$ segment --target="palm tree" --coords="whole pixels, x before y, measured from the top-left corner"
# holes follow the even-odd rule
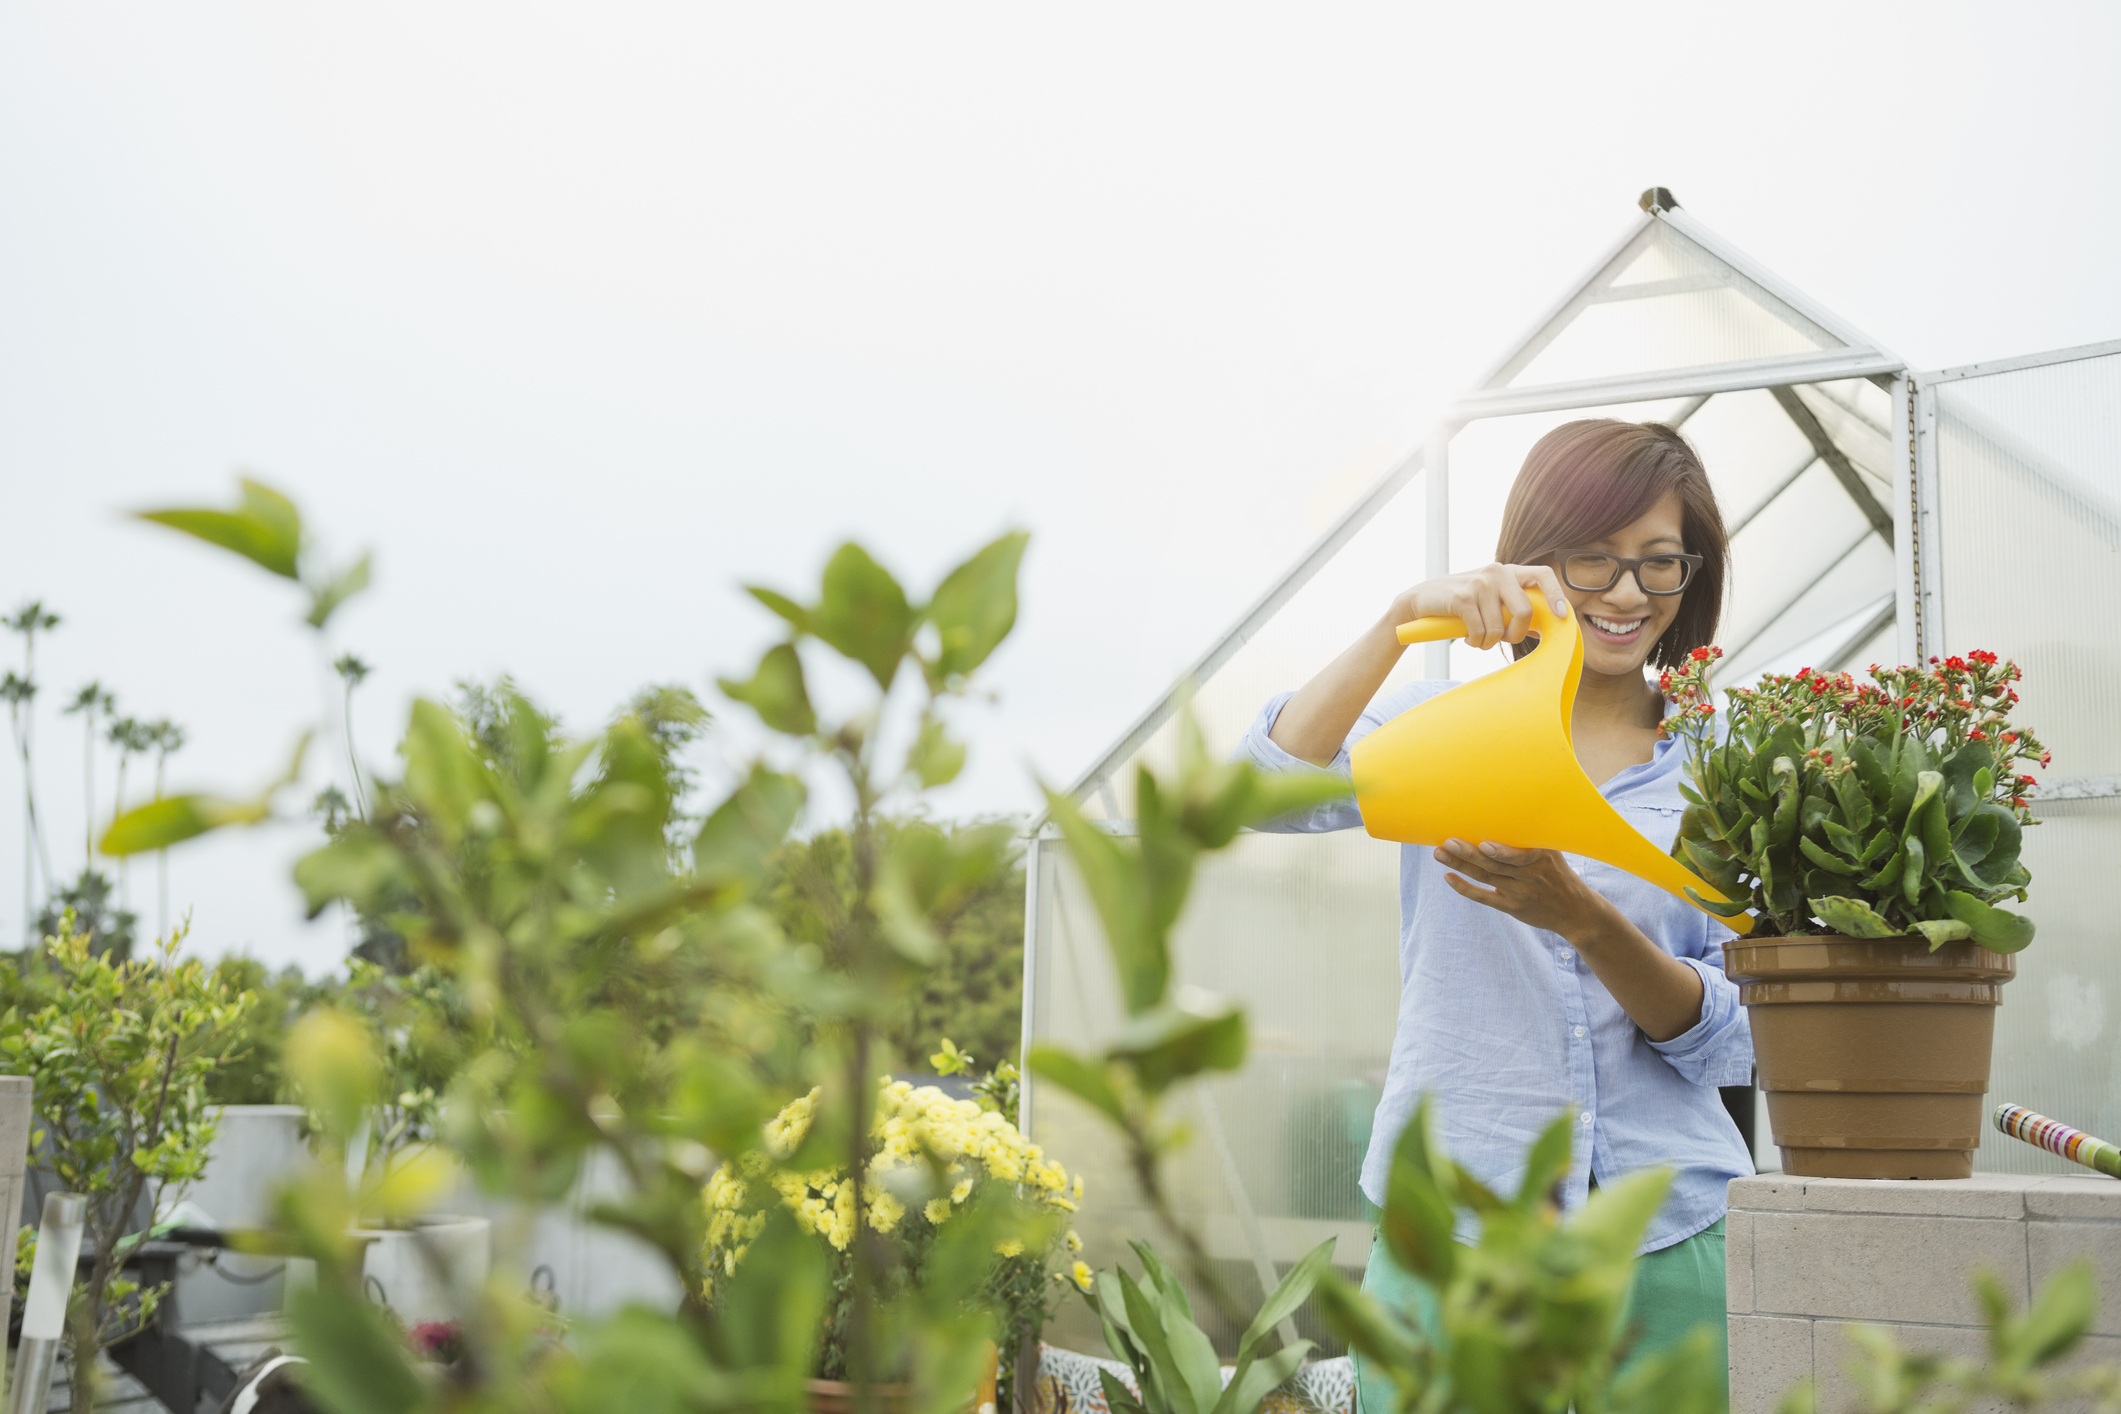
[[[78,691],[74,699],[62,710],[63,714],[83,716],[84,723],[84,874],[93,869],[93,765],[97,719],[99,715],[108,715],[115,711],[115,697],[97,681],[92,680]]]
[[[24,637],[23,671],[19,677],[10,671],[0,682],[0,693],[9,703],[11,727],[22,765],[25,812],[24,865],[24,948],[34,946],[33,932],[36,909],[32,877],[32,863],[40,864],[45,896],[49,897],[52,890],[50,861],[36,814],[32,770],[33,700],[37,689],[34,677],[34,646],[37,634],[57,627],[61,620],[58,614],[48,611],[38,599],[22,604],[14,615],[0,618],[0,623]]]
[[[372,670],[371,666],[350,652],[339,657],[332,665],[344,684],[342,723],[345,742],[360,817],[365,821],[366,808],[365,791],[355,751],[351,719],[351,702],[354,691]]]
[[[164,792],[165,770],[167,758],[186,744],[186,734],[182,727],[167,719],[159,719],[147,728],[150,743],[155,753],[155,799],[162,799]],[[167,905],[168,890],[167,847],[158,851],[158,938],[166,938],[168,934]]]
[[[118,754],[113,819],[123,813],[127,765],[132,755],[146,753],[154,744],[151,725],[128,716],[112,719],[108,725],[106,739]],[[129,856],[119,863],[119,895],[121,908],[129,902]]]

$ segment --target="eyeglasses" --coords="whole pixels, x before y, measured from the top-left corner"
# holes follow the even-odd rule
[[[1564,581],[1572,588],[1582,592],[1596,593],[1611,589],[1623,572],[1632,572],[1643,592],[1650,595],[1667,596],[1681,593],[1704,561],[1701,555],[1670,553],[1631,559],[1589,550],[1562,550],[1549,557],[1558,561]]]

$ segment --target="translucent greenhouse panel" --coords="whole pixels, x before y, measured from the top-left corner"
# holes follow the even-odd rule
[[[1250,834],[1204,863],[1175,937],[1175,980],[1236,998],[1248,1011],[1251,1050],[1244,1070],[1203,1083],[1176,1097],[1168,1117],[1187,1126],[1191,1138],[1164,1169],[1173,1206],[1198,1226],[1227,1286],[1241,1303],[1261,1300],[1262,1285],[1330,1235],[1338,1265],[1358,1273],[1366,1259],[1371,1227],[1356,1183],[1392,1042],[1398,995],[1397,848],[1351,831],[1311,836]],[[1058,840],[1038,844],[1028,1039],[1086,1049],[1108,1042],[1124,1016],[1097,916]],[[1050,1086],[1034,1085],[1028,1123],[1034,1140],[1084,1179],[1086,1194],[1076,1224],[1093,1267],[1125,1258],[1130,1237],[1172,1248],[1139,1197],[1106,1123]],[[1065,1303],[1047,1338],[1077,1350],[1102,1351],[1102,1339],[1079,1302]]]
[[[1986,648],[2017,661],[2025,672],[2017,718],[2040,735],[2055,757],[2034,808],[2043,823],[2026,834],[2025,859],[2035,880],[2027,909],[2040,928],[2000,1009],[1990,1101],[2024,1105],[2109,1138],[2121,1135],[2121,967],[2107,877],[2121,842],[2121,738],[2114,732],[2115,704],[2121,701],[2121,353],[1933,384],[1938,501],[1936,558],[1944,651]],[[1990,1131],[1976,1162],[1990,1170],[2080,1172],[2064,1161]]]
[[[1664,222],[1651,222],[1613,279],[1589,292],[1572,321],[1508,379],[1507,386],[1518,388],[1624,374],[1691,368],[1843,348],[1843,341]]]

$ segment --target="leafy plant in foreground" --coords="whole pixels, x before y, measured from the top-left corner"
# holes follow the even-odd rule
[[[1847,674],[1772,675],[1728,694],[1728,732],[1718,741],[1708,677],[1721,650],[1697,649],[1688,663],[1663,675],[1662,689],[1679,704],[1659,730],[1684,736],[1689,754],[1686,810],[1672,854],[1738,903],[1696,902],[1725,917],[1753,911],[1766,935],[1831,931],[1868,939],[1920,933],[1933,948],[1968,937],[1994,952],[2016,952],[2032,941],[2032,921],[1996,906],[2007,898],[2024,899],[2031,876],[2018,857],[2034,778],[2018,767],[2049,758],[2034,736],[2008,722],[2020,669],[1980,650],[1918,668],[1870,668],[1872,683],[1859,685]]]
[[[1314,1346],[1309,1340],[1294,1340],[1262,1358],[1259,1348],[1271,1333],[1301,1307],[1328,1268],[1335,1240],[1330,1238],[1299,1261],[1268,1296],[1239,1339],[1230,1375],[1225,1381],[1213,1343],[1194,1321],[1193,1310],[1178,1277],[1145,1242],[1132,1244],[1144,1270],[1140,1282],[1118,1266],[1099,1273],[1085,1298],[1100,1318],[1108,1348],[1135,1373],[1141,1395],[1138,1400],[1106,1369],[1098,1372],[1112,1414],[1253,1414],[1271,1391],[1289,1378]]]
[[[1972,1284],[1987,1317],[1989,1357],[1987,1363],[1903,1350],[1886,1329],[1858,1324],[1847,1332],[1859,1350],[1848,1366],[1866,1414],[1959,1414],[1978,1403],[1984,1408],[2004,1400],[2014,1409],[2038,1409],[2060,1400],[2092,1399],[2103,1414],[2121,1410],[2121,1367],[2109,1364],[2065,1372],[2054,1368],[2081,1345],[2092,1325],[2097,1303],[2097,1278],[2090,1259],[2079,1259],[2055,1273],[2023,1314],[2013,1314],[2009,1298],[1992,1271],[1977,1271]],[[1789,1392],[1780,1405],[1780,1414],[1816,1414],[1816,1387],[1808,1379]]]
[[[1646,1355],[1617,1383],[1614,1374],[1629,1341],[1623,1315],[1641,1237],[1670,1186],[1669,1170],[1643,1170],[1597,1189],[1577,1212],[1564,1215],[1555,1196],[1570,1167],[1574,1114],[1557,1116],[1529,1149],[1519,1190],[1506,1200],[1445,1155],[1434,1138],[1431,1107],[1425,1099],[1409,1122],[1394,1153],[1378,1234],[1395,1260],[1427,1285],[1434,1298],[1433,1327],[1412,1326],[1334,1272],[1322,1275],[1318,1295],[1329,1323],[1395,1386],[1406,1414],[1520,1414],[1573,1408],[1580,1414],[1711,1414],[1725,1407],[1725,1373],[1708,1332],[1700,1330],[1679,1345]],[[1462,1216],[1478,1221],[1479,1238],[1472,1246],[1457,1241]]]

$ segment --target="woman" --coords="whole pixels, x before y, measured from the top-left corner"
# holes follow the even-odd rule
[[[1481,841],[1449,840],[1439,848],[1402,847],[1401,1003],[1388,1075],[1362,1177],[1364,1191],[1381,1206],[1393,1147],[1421,1095],[1432,1095],[1446,1150],[1494,1188],[1515,1190],[1530,1141],[1559,1111],[1578,1110],[1577,1141],[1563,1199],[1573,1209],[1591,1186],[1653,1164],[1674,1169],[1671,1192],[1646,1234],[1629,1309],[1639,1354],[1672,1343],[1705,1321],[1725,1340],[1723,1219],[1727,1181],[1754,1169],[1716,1088],[1750,1080],[1751,1036],[1719,958],[1727,928],[1663,890],[1596,861]],[[1681,750],[1656,732],[1668,705],[1644,666],[1673,666],[1713,637],[1724,587],[1727,538],[1705,471],[1684,438],[1665,426],[1589,419],[1557,428],[1535,444],[1511,489],[1494,565],[1417,584],[1300,691],[1271,699],[1247,735],[1243,753],[1265,769],[1348,768],[1349,749],[1370,731],[1453,684],[1424,680],[1376,697],[1402,652],[1395,626],[1433,614],[1463,618],[1474,649],[1508,643],[1527,653],[1531,595],[1580,621],[1585,663],[1571,722],[1577,759],[1608,801],[1646,836],[1667,847],[1679,826]],[[1426,1297],[1380,1244],[1373,1244],[1364,1289],[1420,1319]],[[1283,830],[1351,829],[1361,821],[1351,801],[1279,821]],[[1360,1379],[1366,1414],[1390,1409],[1389,1386]]]

